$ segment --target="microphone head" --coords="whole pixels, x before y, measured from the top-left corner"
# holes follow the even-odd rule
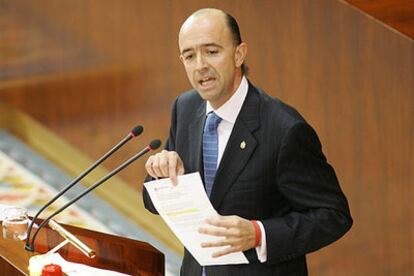
[[[135,137],[139,135],[143,132],[143,127],[141,125],[137,125],[139,126],[135,126],[131,131],[131,135],[132,133],[133,137]]]
[[[156,139],[152,141],[151,141],[149,145],[149,147],[152,149],[150,150],[154,150],[160,147],[161,143],[161,141],[157,139]]]

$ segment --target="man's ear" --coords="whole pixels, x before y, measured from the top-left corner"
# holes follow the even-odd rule
[[[247,44],[243,42],[237,46],[235,53],[235,61],[236,67],[241,67],[241,66],[245,60],[247,53]]]

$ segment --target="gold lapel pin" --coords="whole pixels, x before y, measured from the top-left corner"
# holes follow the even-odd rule
[[[240,147],[242,150],[245,149],[246,145],[246,143],[247,142],[243,141],[240,143]]]

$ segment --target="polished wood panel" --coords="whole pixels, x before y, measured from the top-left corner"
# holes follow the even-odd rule
[[[164,275],[164,255],[156,249],[147,243],[115,236],[72,226],[66,225],[62,225],[67,230],[96,252],[96,258],[88,258],[78,249],[71,244],[66,245],[57,252],[67,261],[84,264],[98,268],[111,270],[133,275]],[[30,257],[36,255],[46,253],[64,240],[57,232],[47,226],[40,231],[35,243],[35,253],[28,252],[24,248],[24,241],[15,241],[2,238],[2,228],[0,231],[0,269],[1,275],[29,275],[28,265]]]
[[[249,78],[253,83],[297,108],[316,129],[324,146],[324,151],[336,170],[343,189],[349,200],[355,223],[351,231],[341,241],[308,256],[311,275],[411,275],[414,269],[414,210],[411,203],[414,193],[412,185],[414,161],[414,46],[412,38],[398,32],[346,2],[334,0],[240,0],[236,3],[228,1],[161,0],[147,1],[50,1],[48,5],[35,1],[0,1],[2,7],[39,27],[43,26],[63,32],[84,47],[88,46],[107,56],[110,62],[97,68],[98,73],[85,73],[84,65],[60,74],[52,81],[34,75],[29,83],[22,80],[7,80],[8,85],[0,86],[0,98],[23,109],[92,157],[97,158],[136,123],[144,124],[145,132],[138,142],[138,148],[153,137],[167,137],[170,107],[174,98],[182,91],[190,87],[178,58],[177,34],[181,24],[190,13],[201,7],[212,6],[225,9],[239,20],[243,38],[249,45],[247,64],[251,68]],[[132,187],[139,190],[144,176],[142,160],[136,168],[122,174]],[[129,148],[105,164],[111,168],[135,151]],[[390,10],[402,8],[397,1],[387,1],[393,6]],[[412,9],[400,9],[408,14],[406,18],[412,18]],[[385,1],[369,1],[374,5]]]
[[[376,1],[368,0],[344,0],[347,2],[374,17],[397,31],[402,33],[413,39],[414,39],[414,0],[374,0]]]

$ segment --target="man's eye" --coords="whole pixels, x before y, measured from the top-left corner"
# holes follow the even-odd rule
[[[213,55],[218,53],[218,50],[208,50],[208,52],[207,50],[208,54]]]
[[[194,55],[190,54],[188,55],[187,55],[184,57],[186,61],[187,60],[191,60],[192,59]]]

